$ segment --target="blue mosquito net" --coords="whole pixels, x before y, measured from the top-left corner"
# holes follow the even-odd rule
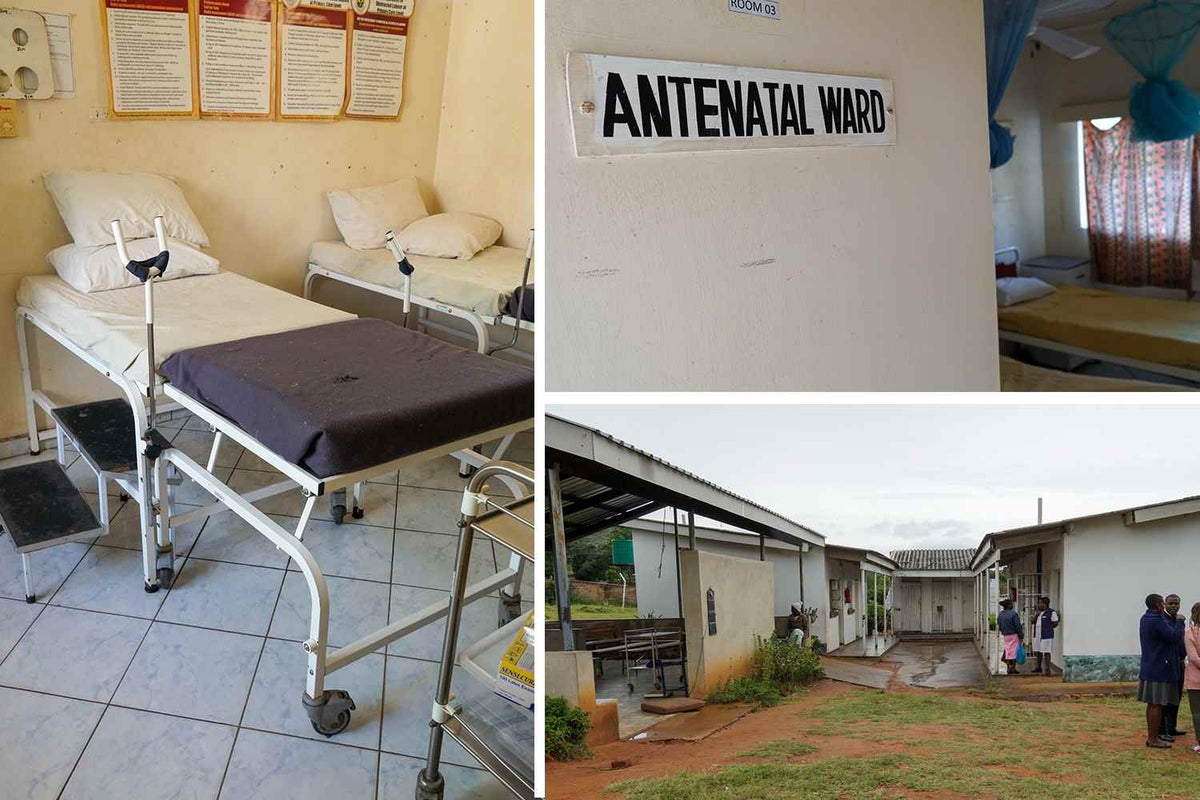
[[[1183,84],[1170,78],[1170,73],[1186,54],[1200,29],[1200,4],[1189,2],[1160,2],[1156,0],[1129,13],[1114,18],[1105,26],[1105,36],[1112,45],[1145,79],[1133,87],[1130,99],[1130,115],[1134,123],[1133,135],[1136,140],[1162,142],[1188,138],[1200,131],[1200,100]]]
[[[994,169],[1003,165],[1012,158],[1014,137],[1010,131],[996,122],[995,115],[1024,48],[1024,43],[1033,25],[1037,4],[1036,0],[984,0],[986,63],[991,155],[990,166]]]

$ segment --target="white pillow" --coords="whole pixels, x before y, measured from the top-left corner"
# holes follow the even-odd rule
[[[327,193],[336,223],[347,245],[357,250],[378,249],[386,246],[385,235],[389,230],[398,231],[428,215],[416,178],[404,178],[388,184]]]
[[[75,243],[87,247],[115,243],[111,228],[112,219],[121,220],[123,237],[130,240],[155,236],[154,217],[162,214],[167,236],[198,246],[207,246],[209,239],[178,186],[168,178],[152,174],[68,171],[49,173],[43,176],[44,183]]]
[[[471,259],[475,254],[492,245],[500,238],[503,229],[499,222],[483,216],[460,212],[452,212],[429,216],[415,222],[396,235],[396,242],[409,254],[446,258]]]
[[[1037,278],[1027,277],[1010,277],[996,279],[997,304],[1001,307],[1006,307],[1040,298],[1052,294],[1055,290],[1054,286]]]
[[[60,277],[78,291],[87,293],[139,286],[141,282],[126,270],[118,254],[116,244],[91,247],[69,244],[51,251],[47,258]],[[168,239],[168,248],[170,255],[166,271],[159,280],[169,280],[193,275],[212,274],[219,271],[219,261],[177,240]],[[143,260],[158,255],[159,249],[155,238],[144,238],[126,242],[129,257],[134,260]]]

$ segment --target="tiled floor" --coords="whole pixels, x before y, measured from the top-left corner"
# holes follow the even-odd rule
[[[442,624],[419,631],[329,676],[327,686],[349,690],[357,706],[348,730],[330,740],[314,733],[302,708],[305,658],[298,642],[307,635],[309,604],[305,583],[281,552],[227,511],[177,533],[177,579],[171,591],[143,592],[135,504],[113,500],[111,534],[94,542],[63,545],[32,555],[37,604],[25,604],[19,557],[6,536],[0,537],[0,796],[26,799],[281,798],[336,800],[411,798],[425,750]],[[454,527],[462,484],[454,460],[445,458],[368,486],[365,518],[334,527],[324,505],[304,537],[329,579],[332,645],[343,645],[446,594],[455,548]],[[508,793],[451,741],[444,750],[447,798],[504,798]],[[280,480],[255,458],[226,447],[219,472],[234,488],[244,490]],[[194,420],[176,420],[161,427],[174,443],[198,458],[206,454],[212,435]],[[466,609],[463,642],[495,628],[497,602],[486,598]],[[260,507],[287,528],[294,526],[302,504],[297,492],[261,502]],[[508,557],[489,545],[475,549],[472,579]],[[70,473],[96,507],[97,489],[84,464],[70,455]],[[532,464],[532,439],[520,436],[507,458]],[[207,497],[194,485],[183,486],[180,500],[198,505]],[[522,595],[532,599],[532,569],[528,569]],[[455,684],[470,689],[468,675]]]

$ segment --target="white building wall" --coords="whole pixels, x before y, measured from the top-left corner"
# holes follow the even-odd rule
[[[633,535],[639,617],[651,613],[659,617],[679,617],[673,530],[669,525],[666,533],[635,529]],[[791,604],[800,601],[800,557],[797,547],[767,539],[766,559],[774,568],[773,616],[786,616],[790,611]],[[805,604],[819,606],[819,621],[827,611],[823,588],[825,583],[824,548],[810,544],[810,551],[804,555]],[[698,533],[697,550],[708,553],[758,561],[759,551],[757,539],[737,534],[718,534],[729,539],[737,537],[743,540],[717,540]],[[687,550],[686,530],[681,526],[680,549]]]
[[[1200,561],[1200,516],[1193,515],[1126,527],[1120,515],[1109,515],[1095,520],[1078,522],[1074,532],[1064,538],[1063,603],[1063,643],[1068,656],[1103,656],[1139,654],[1139,619],[1145,611],[1144,597],[1153,592],[1165,595],[1173,592],[1183,595],[1185,610],[1200,597],[1197,593],[1197,565]]]

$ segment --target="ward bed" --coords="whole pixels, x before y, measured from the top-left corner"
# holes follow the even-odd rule
[[[26,327],[32,324],[121,388],[132,412],[131,435],[137,443],[136,476],[123,476],[139,506],[146,592],[173,580],[175,528],[229,509],[291,557],[309,585],[311,607],[304,705],[316,731],[331,736],[346,728],[354,703],[346,692],[325,689],[325,675],[447,615],[447,600],[415,611],[337,651],[328,648],[329,598],[325,577],[302,538],[317,499],[353,490],[355,516],[360,516],[359,487],[368,480],[440,456],[450,455],[478,467],[501,455],[515,434],[532,426],[534,398],[532,370],[454,346],[386,321],[361,319],[227,272],[148,283],[139,287],[84,294],[52,276],[24,277],[18,289],[17,327],[31,451],[40,449],[34,406],[53,412],[59,407],[33,382]],[[154,428],[158,398],[207,422],[216,433],[206,466],[175,449]],[[212,474],[220,447],[230,440],[252,452],[285,476],[285,481],[240,495]],[[518,590],[524,563],[515,553],[506,566],[465,589],[465,602]],[[259,499],[298,489],[306,501],[293,531],[253,506]],[[188,476],[216,500],[207,506],[176,510],[170,487]],[[484,443],[501,441],[494,454],[477,452]],[[515,485],[508,488],[519,498],[523,490]]]
[[[1130,295],[1068,285],[1057,287],[1053,293],[1037,299],[998,309],[1000,339],[1024,345],[1048,349],[1196,381],[1200,381],[1200,304]]]
[[[433,310],[465,321],[473,328],[477,351],[484,353],[493,352],[490,327],[518,327],[522,330],[533,331],[533,274],[525,275],[528,251],[494,245],[486,248],[467,260],[404,254],[414,269],[410,277],[409,301],[418,307],[420,316],[419,329],[430,327],[451,335],[463,336],[463,332],[428,320],[428,311]],[[312,244],[303,297],[310,299],[314,280],[321,277],[399,299],[405,299],[405,280],[388,248],[357,250],[339,241],[320,241]],[[524,304],[519,303],[521,286],[529,287]]]

